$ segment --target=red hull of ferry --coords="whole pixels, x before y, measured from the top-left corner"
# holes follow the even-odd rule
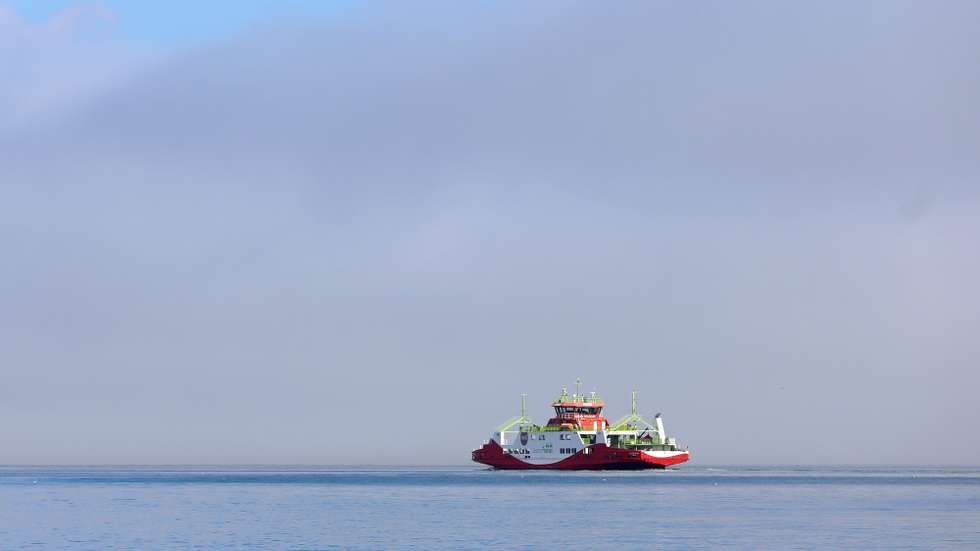
[[[653,457],[637,451],[609,447],[604,444],[596,444],[587,448],[588,452],[584,449],[557,462],[548,464],[533,464],[524,462],[517,456],[504,453],[500,445],[493,440],[471,453],[473,461],[491,466],[498,469],[552,469],[575,470],[618,470],[663,469],[669,466],[687,461],[690,457],[687,452],[666,458]]]

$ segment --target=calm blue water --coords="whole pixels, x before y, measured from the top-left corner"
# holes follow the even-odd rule
[[[804,468],[686,467],[664,472],[499,472],[474,467],[430,468],[302,467],[0,467],[0,549],[482,549],[810,548],[887,549],[980,549],[980,468]]]

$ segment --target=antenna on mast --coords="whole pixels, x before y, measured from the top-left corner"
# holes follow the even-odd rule
[[[581,393],[580,389],[581,385],[581,382],[580,378],[576,378],[576,396],[580,402],[581,399]]]
[[[631,401],[631,413],[633,416],[637,415],[636,391],[634,390],[630,393],[632,394]]]
[[[526,398],[527,394],[522,392],[521,397],[521,417],[526,417]]]

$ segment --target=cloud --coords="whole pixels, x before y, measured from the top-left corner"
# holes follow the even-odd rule
[[[29,131],[39,125],[64,116],[86,102],[104,94],[131,72],[140,63],[149,62],[149,54],[122,47],[115,37],[115,15],[100,3],[74,4],[43,21],[30,22],[23,19],[9,6],[0,4],[0,64],[3,68],[4,85],[0,91],[0,133]]]
[[[896,3],[808,8],[771,3],[706,8],[654,3],[608,5],[541,3],[495,7],[442,4],[423,15],[396,6],[372,7],[342,20],[265,27],[226,42],[160,56],[71,48],[71,63],[30,62],[18,98],[39,87],[50,98],[7,113],[0,141],[0,246],[6,251],[0,327],[10,340],[2,359],[10,385],[0,410],[30,430],[9,436],[22,461],[248,462],[458,461],[506,411],[507,397],[527,390],[543,404],[558,387],[580,375],[623,409],[632,386],[705,461],[931,461],[933,456],[907,456],[907,433],[928,433],[955,459],[975,456],[964,422],[972,402],[959,390],[977,382],[969,368],[979,352],[968,330],[977,320],[977,168],[972,156],[980,142],[977,79],[971,70],[977,39],[964,22],[978,15],[972,3],[951,3],[939,12]],[[391,427],[391,440],[340,447],[337,436],[352,422]],[[94,426],[94,451],[73,449],[64,434]],[[833,434],[843,451],[828,452],[820,436]],[[897,424],[913,403],[921,415]]]

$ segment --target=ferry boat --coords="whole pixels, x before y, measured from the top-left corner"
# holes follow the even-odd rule
[[[545,426],[537,425],[525,413],[526,395],[522,395],[521,415],[506,422],[495,430],[482,446],[472,452],[472,460],[499,469],[661,469],[689,460],[689,451],[677,446],[675,438],[667,438],[661,415],[657,413],[652,424],[637,414],[636,391],[632,393],[631,414],[612,424],[601,414],[605,403],[593,392],[587,395],[580,393],[581,381],[576,381],[576,393],[569,395],[565,387],[552,404],[556,413]]]

